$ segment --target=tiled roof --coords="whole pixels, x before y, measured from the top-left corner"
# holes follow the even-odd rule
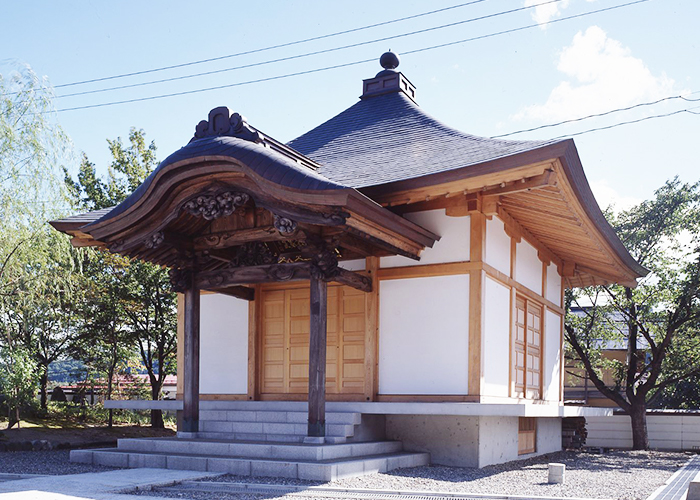
[[[340,189],[348,187],[331,180],[311,169],[276,151],[261,144],[234,137],[221,136],[199,139],[191,142],[166,158],[134,192],[112,210],[85,223],[98,223],[112,218],[124,212],[138,201],[148,189],[154,179],[160,171],[169,165],[192,158],[208,156],[224,156],[239,160],[264,179],[286,187],[303,190],[315,190]]]
[[[362,100],[326,122],[292,141],[288,145],[321,165],[320,173],[331,180],[356,188],[372,186],[409,179],[469,166],[554,144],[558,140],[540,141],[517,141],[492,139],[470,135],[448,127],[426,113],[401,92],[393,92]]]

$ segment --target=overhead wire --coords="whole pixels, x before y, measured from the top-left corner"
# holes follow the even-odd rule
[[[53,88],[60,88],[128,77],[135,76],[207,63],[271,50],[329,38],[405,21],[455,9],[487,1],[488,0],[472,0],[472,1],[450,6],[443,8],[382,22],[349,29],[332,33],[260,48],[226,55],[167,66],[134,72],[57,85]]]
[[[563,0],[549,0],[542,3],[530,6],[526,6],[445,24],[390,36],[383,37],[351,44],[284,57],[262,61],[226,68],[150,81],[92,90],[78,92],[56,96],[57,99],[119,90],[188,79],[216,74],[294,60],[371,44],[425,33],[492,18],[527,10],[539,6],[559,2]]]
[[[239,82],[210,87],[132,99],[59,109],[55,112],[64,112],[118,105],[159,99],[205,92],[282,79],[357,65],[373,61],[377,58],[371,58],[303,71]],[[404,55],[423,52],[469,42],[493,37],[539,27],[539,23],[528,25],[469,38],[408,51],[401,53]],[[635,0],[635,1],[564,17],[549,21],[549,24],[570,20],[648,2],[650,0]]]
[[[690,99],[682,95],[675,95],[648,102],[639,103],[631,106],[613,109],[600,113],[587,115],[585,116],[549,124],[542,125],[535,127],[493,136],[489,137],[492,139],[501,138],[523,133],[535,131],[547,128],[556,127],[561,125],[583,121],[592,118],[606,116],[614,113],[631,110],[641,107],[649,106],[672,100],[679,99],[689,102],[699,102],[700,99]],[[692,95],[700,92],[699,90],[694,92],[690,92],[686,95]]]

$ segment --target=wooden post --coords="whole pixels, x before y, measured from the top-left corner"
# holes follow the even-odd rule
[[[190,285],[184,292],[184,352],[183,415],[181,432],[190,433],[195,433],[199,431],[199,371],[200,358],[199,354],[200,340],[200,289]]]
[[[312,273],[310,280],[310,333],[309,356],[309,380],[308,403],[308,437],[325,437],[325,394],[326,372],[327,310],[327,283]]]

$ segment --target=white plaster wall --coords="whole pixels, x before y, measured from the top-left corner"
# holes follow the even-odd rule
[[[491,220],[487,220],[486,225],[485,262],[500,271],[509,276],[510,275],[511,251],[511,238],[505,233],[503,221],[494,216]]]
[[[357,259],[353,260],[340,261],[338,264],[341,268],[352,271],[362,271],[366,269],[366,264],[365,259]]]
[[[248,359],[248,301],[220,294],[205,294],[201,296],[200,327],[200,394],[247,394]]]
[[[400,256],[382,257],[380,261],[380,267],[398,267],[442,263],[468,261],[470,257],[470,217],[450,217],[446,215],[444,209],[405,214],[405,218],[440,236],[440,240],[436,242],[432,248],[426,248],[422,253],[419,261]]]
[[[468,391],[468,335],[469,275],[464,275],[444,276],[380,281],[379,294],[379,363],[378,370],[380,394],[449,394],[466,395]]]
[[[550,264],[547,269],[547,281],[546,298],[555,304],[562,306],[562,300],[561,289],[562,281],[555,264]]]
[[[516,252],[516,262],[515,277],[516,281],[542,296],[542,262],[540,261],[535,248],[525,240],[521,240],[517,245]]]
[[[696,414],[686,415],[647,415],[647,424],[651,449],[676,450],[696,450],[700,445],[700,416]],[[632,448],[632,435],[630,417],[626,415],[614,415],[605,417],[586,417],[586,423],[588,434],[586,445],[595,447],[612,448]]]
[[[473,416],[415,415],[386,415],[386,439],[402,441],[404,451],[430,452],[431,464],[464,467],[479,467],[479,417]],[[515,430],[517,436],[517,423]]]
[[[484,297],[485,301],[484,314],[483,358],[484,374],[482,389],[482,394],[488,396],[500,396],[507,397],[509,392],[510,312],[510,289],[488,277],[484,280]]]
[[[543,375],[543,399],[551,401],[558,401],[560,397],[561,369],[561,316],[551,311],[546,310],[545,315],[545,331],[544,346]]]

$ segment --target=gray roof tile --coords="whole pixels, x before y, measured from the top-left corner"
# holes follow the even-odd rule
[[[288,145],[321,165],[320,173],[331,180],[356,188],[367,187],[414,178],[464,167],[540,148],[560,141],[556,140],[540,141],[517,141],[485,138],[467,134],[449,127],[429,115],[400,91],[364,99],[314,129],[291,141]]]

